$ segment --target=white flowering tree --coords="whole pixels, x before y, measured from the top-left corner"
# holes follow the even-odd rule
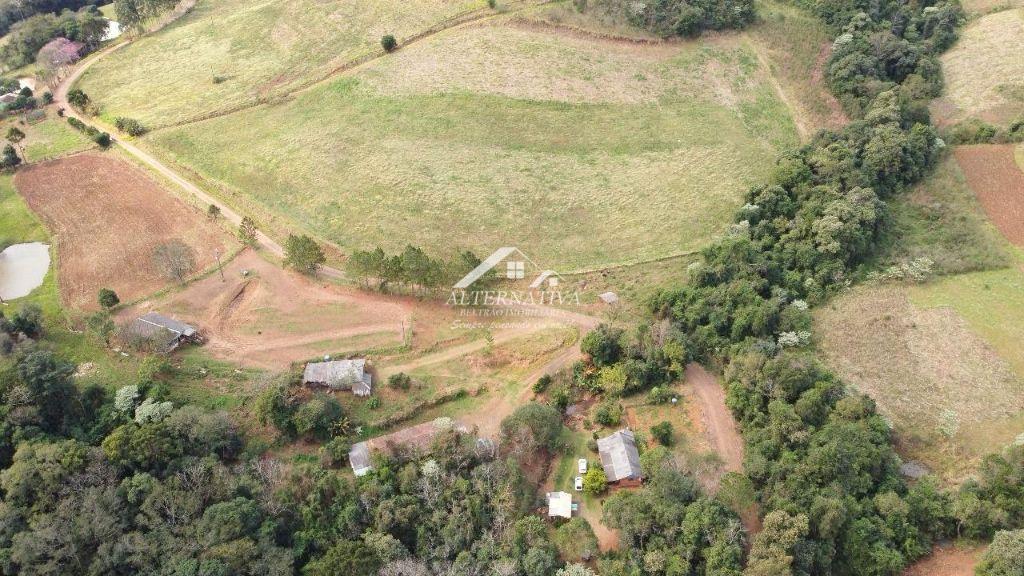
[[[119,412],[130,413],[135,409],[140,393],[137,385],[127,385],[118,389],[115,394],[114,405]]]
[[[144,424],[154,422],[160,422],[170,414],[173,409],[173,404],[170,402],[155,402],[152,398],[148,398],[135,409],[135,421],[139,424]]]

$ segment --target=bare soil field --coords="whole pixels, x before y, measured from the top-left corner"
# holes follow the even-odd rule
[[[902,576],[973,576],[974,568],[984,548],[978,547],[961,547],[950,544],[940,544],[934,548],[932,554],[911,566],[904,572]]]
[[[40,215],[52,233],[57,247],[61,296],[66,306],[75,309],[95,309],[97,290],[110,287],[126,302],[146,296],[168,285],[153,264],[152,253],[159,244],[172,240],[181,240],[195,251],[195,271],[203,270],[215,262],[215,250],[225,252],[233,242],[226,233],[197,209],[179,201],[141,170],[112,156],[95,153],[86,153],[29,166],[18,171],[14,179],[15,185],[33,211]]]
[[[292,363],[324,354],[400,345],[403,340],[403,330],[411,329],[414,306],[399,298],[389,298],[320,282],[305,276],[285,270],[247,249],[223,268],[224,280],[216,273],[164,297],[146,301],[123,311],[119,317],[125,321],[146,311],[157,310],[193,324],[205,332],[207,339],[206,349],[215,357],[259,368],[284,369]]]
[[[1009,241],[1018,246],[1024,246],[1024,174],[1016,162],[1014,144],[986,145],[960,146],[955,149],[955,155],[970,188],[975,192],[985,211],[996,226]]]

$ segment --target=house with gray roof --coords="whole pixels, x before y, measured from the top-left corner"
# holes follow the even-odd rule
[[[366,372],[366,359],[350,359],[308,363],[305,368],[302,381],[304,385],[326,387],[333,391],[344,390],[351,390],[356,396],[369,396],[372,391],[372,375]]]
[[[603,438],[596,440],[602,466],[609,483],[614,483],[626,481],[631,482],[639,482],[642,478],[639,453],[636,446],[635,436],[631,430],[627,428]]]
[[[166,352],[171,352],[184,342],[201,342],[200,336],[194,327],[156,312],[150,312],[131,322],[125,329],[124,334],[128,340],[138,343],[149,342],[159,351]]]
[[[349,461],[355,476],[363,476],[372,470],[371,453],[378,452],[394,455],[401,453],[417,452],[422,453],[430,449],[435,439],[444,432],[453,430],[460,434],[468,434],[470,430],[467,426],[453,419],[446,417],[441,417],[433,420],[409,427],[353,445],[349,453]]]

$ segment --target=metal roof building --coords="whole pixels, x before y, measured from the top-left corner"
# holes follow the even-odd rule
[[[637,449],[633,432],[628,429],[623,429],[609,436],[597,440],[598,449],[602,466],[609,482],[617,482],[623,480],[640,480],[642,476],[639,454]]]
[[[318,385],[325,386],[333,390],[351,390],[356,396],[369,396],[372,391],[372,376],[365,371],[366,359],[354,359],[352,360],[339,360],[310,363],[305,366],[302,382],[307,385]]]
[[[355,444],[349,452],[349,462],[356,476],[362,476],[372,470],[371,453],[377,451],[394,454],[399,449],[424,451],[430,448],[435,438],[444,431],[453,430],[461,434],[469,433],[470,429],[456,420],[445,417],[441,417],[434,420],[399,430],[386,435],[377,437]]]
[[[547,492],[548,512],[548,517],[554,517],[571,518],[573,505],[571,494],[564,492]]]
[[[133,321],[127,328],[127,332],[130,337],[151,341],[157,346],[168,352],[173,350],[184,341],[195,340],[198,336],[196,329],[191,326],[155,312],[150,312]]]

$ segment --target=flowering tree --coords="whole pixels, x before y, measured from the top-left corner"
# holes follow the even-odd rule
[[[83,44],[61,37],[52,40],[43,46],[38,53],[36,61],[39,67],[41,77],[51,87],[55,86],[70,70],[71,66],[80,59]]]

